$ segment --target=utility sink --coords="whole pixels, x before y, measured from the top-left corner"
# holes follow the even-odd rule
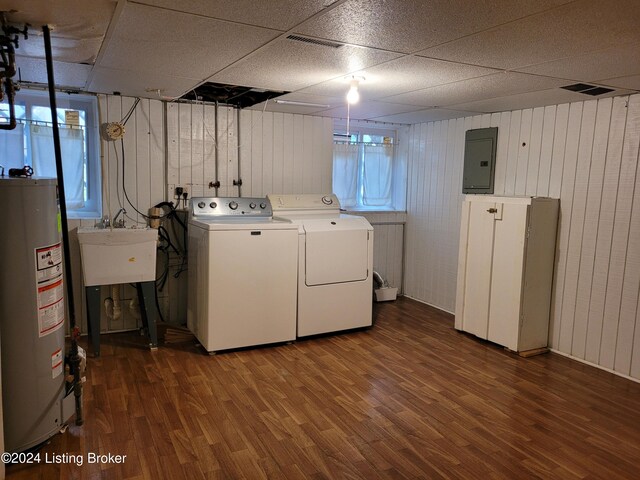
[[[80,227],[77,232],[80,245],[84,284],[89,286],[155,281],[156,261],[157,230],[148,228],[110,228]]]

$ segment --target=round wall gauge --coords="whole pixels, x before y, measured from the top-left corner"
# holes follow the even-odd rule
[[[105,140],[109,140],[113,141],[121,139],[125,133],[125,128],[123,124],[118,122],[110,122],[102,125],[102,129],[103,135]]]

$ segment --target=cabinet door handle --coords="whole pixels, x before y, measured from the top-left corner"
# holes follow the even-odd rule
[[[489,213],[496,213],[498,212],[497,208],[490,208],[486,211]]]

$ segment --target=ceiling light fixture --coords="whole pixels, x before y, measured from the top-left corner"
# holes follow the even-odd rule
[[[311,107],[330,108],[330,105],[321,104],[306,102],[297,101],[289,100],[283,100],[275,99],[274,102],[280,104],[287,105],[304,106]]]
[[[366,79],[361,76],[353,76],[345,78],[350,81],[350,88],[346,96],[347,104],[347,120],[346,124],[347,130],[347,135],[349,135],[350,117],[350,105],[358,102],[360,98],[358,89],[360,81],[364,81]]]
[[[354,77],[350,82],[350,88],[347,94],[346,99],[348,104],[354,104],[359,101],[360,97],[358,89],[359,83],[359,79]]]

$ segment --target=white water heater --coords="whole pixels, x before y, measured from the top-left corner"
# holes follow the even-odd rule
[[[0,324],[2,383],[5,452],[19,452],[39,444],[58,432],[63,424],[63,400],[65,396],[64,349],[65,290],[60,216],[57,193],[57,180],[52,179],[0,177],[0,295]]]

